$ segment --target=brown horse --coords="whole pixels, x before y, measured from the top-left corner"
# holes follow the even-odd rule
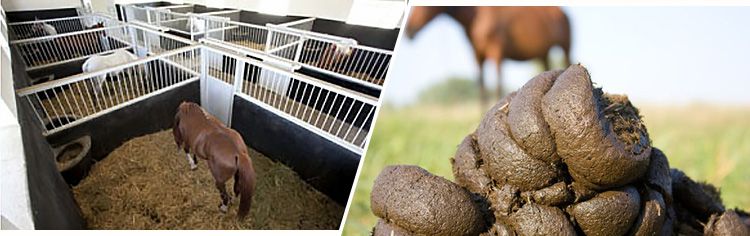
[[[226,212],[231,198],[226,190],[226,182],[234,176],[234,185],[233,190],[236,196],[240,197],[238,216],[241,220],[248,214],[250,207],[255,187],[256,175],[245,144],[239,133],[227,127],[211,115],[204,111],[199,105],[189,102],[182,102],[178,108],[173,127],[173,134],[178,147],[182,147],[186,154],[192,170],[197,169],[197,157],[207,160],[208,166],[215,180],[215,184],[220,193],[221,201],[219,207],[222,212]]]
[[[342,70],[342,65],[348,62],[353,52],[352,45],[333,43],[322,49],[322,52],[315,65],[322,69],[330,70],[336,72],[340,72],[337,70]]]
[[[483,62],[488,59],[497,64],[498,72],[498,78],[500,79],[500,65],[503,59],[524,60],[541,59],[546,71],[551,68],[548,58],[548,53],[553,46],[560,46],[564,52],[566,68],[570,63],[570,48],[571,40],[570,25],[567,17],[559,7],[436,7],[416,6],[411,9],[405,31],[407,37],[412,38],[428,23],[437,16],[444,13],[453,18],[462,26],[474,50],[475,58],[479,65],[480,71],[479,81],[480,91],[483,106],[487,104],[487,95],[484,87]],[[496,89],[499,96],[501,92],[501,79]]]

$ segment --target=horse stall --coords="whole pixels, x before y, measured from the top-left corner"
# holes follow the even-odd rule
[[[88,13],[76,16],[38,20],[8,23],[11,34],[11,40],[25,39],[75,32],[90,29],[116,26],[122,23],[108,16],[95,13]]]
[[[125,10],[124,6],[129,5],[134,5],[140,7],[174,7],[179,9],[184,6],[190,4],[177,4],[165,1],[159,1],[157,2],[149,2],[141,3],[125,4],[115,3],[115,7],[117,14],[117,19],[124,22],[128,22],[127,16],[128,16]],[[141,16],[143,20],[147,19],[144,12]]]
[[[135,22],[152,26],[162,31],[193,40],[198,40],[204,36],[207,23],[195,17],[196,16],[216,17],[225,18],[233,20],[239,20],[240,16],[240,10],[214,8],[197,5],[188,4],[186,5],[175,5],[159,7],[155,7],[132,5],[124,5],[124,11],[128,22]]]
[[[145,28],[122,23],[114,26],[26,39],[14,40],[9,43],[14,50],[14,58],[22,64],[20,71],[25,72],[23,79],[16,79],[16,86],[18,94],[23,97],[33,106],[47,137],[53,137],[66,127],[75,126],[110,109],[116,109],[129,101],[169,85],[165,81],[155,80],[147,80],[149,88],[137,87],[141,90],[133,90],[132,82],[124,78],[139,73],[154,79],[155,75],[148,74],[161,69],[153,65],[126,73],[107,73],[92,81],[70,81],[76,78],[110,66],[109,64],[86,68],[84,65],[95,65],[100,59],[122,52],[132,55],[133,58],[150,56],[192,44],[190,41],[156,32]],[[57,164],[69,184],[77,184],[86,173],[91,164],[77,165],[90,159],[83,155],[76,155],[74,160]],[[75,148],[74,153],[83,153],[98,148],[89,138],[76,137],[76,142],[70,139],[53,142],[53,146],[61,148],[58,152],[60,159],[71,158],[66,147]],[[199,66],[196,62],[185,66],[194,68]],[[49,79],[36,79],[41,75],[49,75],[41,77]],[[63,145],[72,142],[72,145]]]
[[[348,88],[378,97],[382,89],[392,56],[392,50],[383,49],[362,44],[354,38],[349,38],[311,31],[315,18],[296,25],[283,25],[272,27],[271,38],[278,39],[276,44],[284,45],[284,39],[300,39],[295,48],[288,48],[282,53],[295,56],[293,57],[283,56],[300,64],[299,72],[305,74],[341,85]]]
[[[389,49],[383,49],[361,44],[356,39],[315,32],[315,22],[321,20],[314,18],[304,18],[289,22],[262,26],[217,18],[202,18],[207,24],[205,40],[234,47],[266,56],[293,66],[296,71],[333,84],[376,97],[380,95],[390,63],[397,33],[392,35],[393,39],[384,39],[376,35],[373,44]],[[369,28],[361,26],[346,26],[350,28]],[[361,31],[369,34],[373,32]]]
[[[356,92],[255,59],[218,45],[200,44],[132,24],[113,26],[12,41],[18,100],[25,146],[38,163],[47,169],[30,169],[31,201],[38,228],[154,229],[338,229],[375,112],[377,98]],[[236,208],[223,215],[216,206],[220,201],[211,176],[204,163],[195,171],[190,171],[184,154],[175,144],[170,131],[177,106],[184,101],[200,103],[206,110],[242,134],[259,178],[249,219],[236,222]],[[89,58],[110,54],[120,49],[138,55],[138,59],[107,68],[81,73],[82,64]],[[72,192],[52,180],[59,171],[72,188]],[[61,79],[41,81],[30,79],[37,74],[52,74]]]
[[[31,78],[27,84],[38,84],[81,73],[83,64],[90,57],[98,55],[105,55],[123,49],[142,57],[148,55],[188,45],[193,42],[175,37],[167,37],[159,34],[158,32],[141,27],[126,25],[121,22],[107,26],[71,32],[17,40],[12,40],[9,44],[18,51],[20,58],[24,63],[26,72]]]

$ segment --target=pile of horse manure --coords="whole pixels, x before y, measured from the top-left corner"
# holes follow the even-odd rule
[[[92,168],[90,175],[72,189],[90,229],[338,229],[343,214],[344,208],[306,183],[290,168],[280,163],[275,162],[252,149],[248,149],[257,175],[256,189],[249,216],[243,221],[237,220],[238,197],[233,197],[229,210],[226,214],[220,212],[218,207],[220,199],[218,190],[204,160],[198,159],[198,169],[190,171],[185,155],[175,144],[171,130],[161,132],[132,139],[125,143]],[[230,194],[233,183],[231,179],[227,184]]]
[[[371,195],[372,212],[381,219],[372,231],[374,235],[650,235],[749,235],[748,228],[736,211],[725,209],[714,186],[693,181],[678,169],[670,169],[666,156],[651,144],[648,133],[637,110],[625,96],[606,94],[593,86],[588,73],[582,65],[574,65],[563,71],[545,72],[535,77],[519,90],[505,97],[486,114],[476,131],[466,137],[451,160],[456,184],[414,166],[387,166],[376,179]]]

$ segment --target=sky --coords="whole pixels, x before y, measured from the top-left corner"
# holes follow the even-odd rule
[[[712,103],[726,103],[734,105],[750,105],[750,7],[563,7],[571,22],[573,34],[572,61],[582,63],[589,71],[594,82],[603,87],[606,92],[627,94],[633,102],[667,104]],[[473,57],[470,46],[459,25],[450,17],[440,16],[427,25],[416,37],[410,40],[403,35],[399,40],[384,94],[385,103],[399,105],[411,104],[424,88],[453,76],[471,78],[476,78],[479,68]],[[503,86],[515,90],[539,72],[536,63],[505,60],[502,65]],[[494,64],[485,62],[485,81],[492,89],[496,80]],[[552,57],[562,58],[562,51],[557,49],[552,52]]]

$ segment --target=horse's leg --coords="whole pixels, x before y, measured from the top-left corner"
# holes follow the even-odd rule
[[[503,92],[502,88],[503,82],[502,73],[503,51],[501,42],[497,41],[493,41],[487,48],[487,53],[486,57],[490,60],[494,62],[496,66],[496,72],[497,78],[496,91],[497,99],[502,98]]]
[[[485,58],[478,53],[476,53],[476,60],[478,64],[479,71],[478,72],[478,83],[480,99],[480,106],[481,106],[480,110],[484,110],[487,106],[488,99],[486,91],[484,85],[484,64]]]
[[[186,157],[190,165],[190,170],[194,170],[197,169],[197,157],[196,159],[195,155],[191,155],[190,150],[185,144],[183,148],[186,154]]]
[[[218,180],[214,183],[216,184],[216,188],[219,190],[221,198],[221,204],[219,205],[220,211],[224,212],[225,214],[228,210],[228,206],[231,199],[229,195],[226,190],[226,186],[224,182],[219,182]]]
[[[240,193],[239,188],[239,184],[240,180],[239,175],[239,171],[237,171],[236,173],[235,171],[234,178],[233,191],[235,195],[235,196],[239,196]]]
[[[480,93],[480,100],[481,110],[484,110],[487,106],[488,100],[488,96],[484,85],[484,66],[480,63],[479,70],[478,82]]]
[[[231,200],[231,196],[227,192],[225,183],[231,178],[233,174],[237,170],[233,170],[226,164],[221,163],[220,160],[214,159],[216,157],[209,157],[207,162],[210,170],[214,178],[216,188],[220,191],[221,203],[219,207],[222,212],[226,213],[228,209],[228,206]]]
[[[185,151],[186,153],[186,157],[190,165],[190,169],[193,170],[197,169],[197,166],[195,158],[188,150],[186,147]]]
[[[565,45],[561,48],[563,48],[564,59],[565,63],[565,68],[569,67],[571,65],[570,50],[570,45]]]
[[[102,83],[100,81],[103,79],[100,77],[96,77],[89,81],[91,81],[93,93],[94,94],[93,101],[94,99],[93,103],[99,108],[103,108],[101,104],[100,103],[100,95],[102,91],[101,87]]]
[[[503,96],[502,84],[503,80],[502,75],[502,59],[498,59],[498,61],[496,62],[497,76],[496,93],[499,101]]]
[[[549,58],[549,50],[548,53],[541,57],[540,58],[542,62],[544,70],[544,71],[548,71],[551,70],[551,66]]]

